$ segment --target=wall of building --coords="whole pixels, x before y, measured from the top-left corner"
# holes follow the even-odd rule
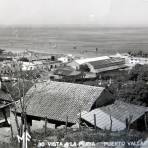
[[[68,63],[69,62],[69,58],[67,57],[61,57],[57,59],[59,60],[57,61],[61,61],[63,63]]]
[[[126,63],[130,66],[135,66],[137,64],[142,64],[140,65],[148,64],[148,58],[138,57],[129,57],[126,59]]]
[[[80,64],[76,63],[78,62],[73,61],[73,62],[67,64],[67,66],[69,66],[75,69],[75,70],[79,70]]]
[[[113,94],[112,94],[107,90],[105,89],[100,95],[98,99],[97,99],[92,107],[92,109],[98,108],[112,103],[114,102],[114,98]]]

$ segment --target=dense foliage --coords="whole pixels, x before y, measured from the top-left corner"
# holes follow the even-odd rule
[[[121,99],[127,102],[136,104],[141,105],[148,106],[148,85],[146,84],[142,81],[138,81],[132,84],[124,85],[123,85],[121,89],[120,88],[119,93],[120,99]]]
[[[148,65],[142,65],[139,64],[135,65],[135,67],[132,67],[134,68],[130,71],[129,76],[129,80],[137,81],[141,80],[147,82],[148,82]]]
[[[33,86],[33,83],[30,81],[24,80],[26,81],[21,80],[20,81],[15,83],[7,82],[3,82],[2,85],[2,90],[10,94],[11,96],[15,101],[18,100],[25,95],[28,90]]]
[[[148,53],[146,52],[141,51],[143,50],[133,50],[128,52],[129,54],[129,55],[137,57],[148,57]]]
[[[38,70],[37,69],[33,70],[23,71],[21,73],[21,78],[23,79],[30,80],[34,80],[41,77],[41,72]]]
[[[118,78],[108,89],[115,94],[116,98],[117,99],[122,100],[126,102],[135,104],[140,105],[148,106],[148,65],[140,65],[138,64],[130,70],[128,77],[122,78],[123,79]]]
[[[0,50],[0,55],[2,55],[5,50],[1,49]]]
[[[21,59],[20,57],[18,61],[29,62],[29,59],[25,57],[21,57]]]

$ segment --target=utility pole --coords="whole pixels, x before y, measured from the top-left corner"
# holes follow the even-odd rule
[[[96,119],[96,114],[94,114],[94,124],[95,132],[97,132]]]

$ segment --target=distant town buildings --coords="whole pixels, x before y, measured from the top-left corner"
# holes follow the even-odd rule
[[[66,55],[66,56],[59,57],[57,60],[62,62],[63,63],[67,63],[72,61],[72,57],[70,55]]]
[[[26,121],[28,129],[36,127],[35,123],[40,125],[41,121],[45,125],[46,121],[55,128],[62,126],[72,127],[77,125],[91,128],[95,127],[100,130],[121,131],[127,129],[127,123],[125,122],[130,120],[131,129],[145,130],[147,125],[145,116],[148,108],[130,104],[115,100],[114,92],[108,87],[116,81],[110,75],[103,79],[102,75],[113,72],[111,73],[118,72],[120,76],[124,70],[138,64],[148,64],[148,59],[145,57],[134,57],[127,54],[120,54],[90,58],[77,58],[70,55],[61,55],[57,56],[51,55],[37,56],[32,52],[28,54],[26,52],[24,57],[18,56],[11,59],[13,60],[4,60],[0,62],[1,82],[12,82],[12,88],[10,91],[17,90],[12,98],[17,100],[16,104],[16,110],[12,107],[10,114],[11,125],[14,135],[17,135],[16,116],[17,114],[18,123],[21,124],[21,118],[22,108],[19,99],[22,97],[26,115]],[[11,102],[5,99],[5,95],[9,96],[8,92],[3,92],[6,88],[0,93],[2,95],[0,99],[0,111],[5,117],[6,122],[8,120],[4,109],[8,110]],[[18,79],[16,73],[24,75]],[[143,128],[139,127],[141,121]],[[20,80],[23,84],[21,89],[21,85]],[[31,82],[30,86],[28,82]],[[16,95],[18,91],[19,95]]]
[[[137,64],[143,65],[148,64],[148,57],[130,55],[131,54],[125,53],[121,54],[118,53],[112,57],[118,57],[126,59],[125,60],[125,64],[130,68],[136,65]]]

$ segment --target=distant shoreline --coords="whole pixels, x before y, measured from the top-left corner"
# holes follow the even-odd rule
[[[114,28],[121,29],[127,29],[127,28],[131,29],[140,28],[138,29],[144,28],[148,28],[148,25],[140,25],[142,26],[138,25],[108,25],[92,24],[55,24],[39,25],[25,24],[21,25],[23,24],[19,25],[15,24],[13,25],[0,25],[0,28],[58,28],[56,27],[61,28],[109,28],[116,29]]]
[[[58,53],[54,52],[50,53],[46,51],[41,51],[33,49],[30,49],[28,50],[34,53],[40,54],[40,56],[47,56],[45,55],[49,56],[52,55],[50,56],[54,55],[57,56],[55,55],[60,56],[66,56],[70,54],[77,57],[78,56],[79,57],[83,57],[87,58],[99,56],[107,56],[111,54],[98,54],[97,56],[95,51],[88,51],[85,53],[94,53],[90,55],[86,54],[80,54],[66,53],[59,53],[61,52]],[[17,54],[25,52],[25,49],[20,49],[18,50],[10,48],[6,48],[8,49],[3,49],[7,52],[11,52],[16,54],[19,53]]]

